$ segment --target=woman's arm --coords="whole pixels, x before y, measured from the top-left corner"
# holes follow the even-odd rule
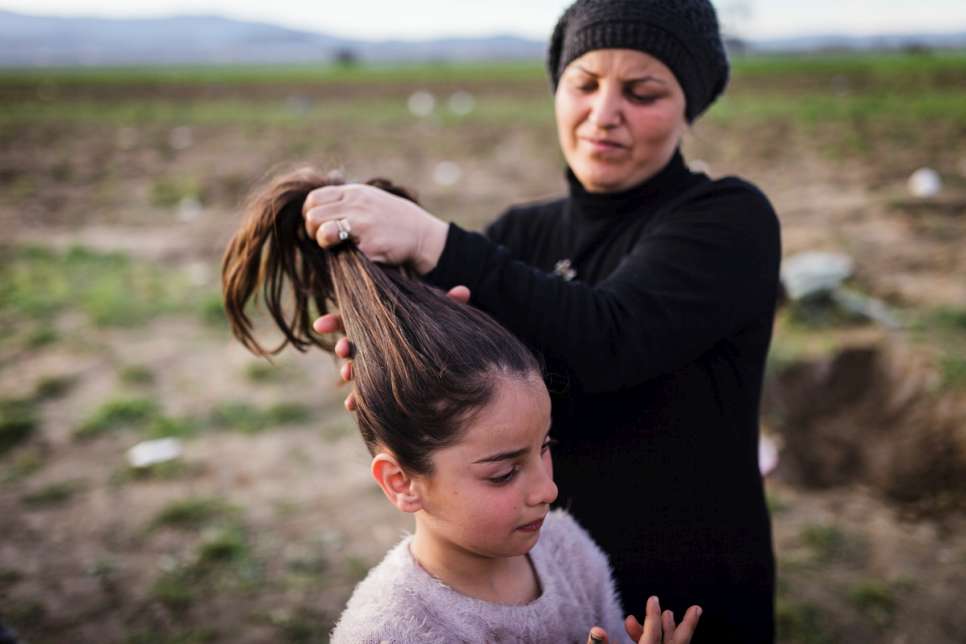
[[[778,220],[765,197],[745,183],[736,181],[713,194],[670,215],[632,250],[610,277],[595,286],[566,281],[512,259],[506,250],[479,235],[451,225],[444,250],[428,280],[443,288],[462,283],[470,288],[475,303],[532,345],[566,364],[586,391],[607,391],[632,386],[691,362],[719,341],[771,310],[776,295],[780,248]]]
[[[610,277],[593,286],[578,281],[568,282],[512,258],[507,250],[478,233],[469,233],[454,225],[440,227],[441,221],[411,204],[392,212],[398,206],[390,195],[358,185],[324,189],[324,200],[312,195],[305,201],[308,231],[324,245],[338,242],[335,218],[347,218],[360,248],[376,260],[410,264],[425,272],[427,280],[445,289],[464,284],[472,293],[472,301],[535,348],[564,365],[585,391],[611,391],[630,387],[691,362],[718,342],[756,319],[771,312],[777,293],[780,241],[778,221],[767,199],[756,188],[738,180],[725,180],[711,194],[672,213],[635,246]]]

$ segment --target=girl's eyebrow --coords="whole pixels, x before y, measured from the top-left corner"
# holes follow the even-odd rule
[[[513,460],[521,456],[527,452],[527,448],[524,448],[513,451],[500,453],[483,458],[473,462],[473,464],[496,462],[506,460]]]
[[[627,83],[631,83],[653,81],[662,84],[666,84],[665,80],[649,74],[645,74],[644,76],[623,79],[623,82]],[[599,75],[579,65],[575,65],[575,67],[585,74],[594,78],[598,78]]]
[[[476,464],[496,462],[507,460],[513,460],[525,454],[529,450],[526,448],[516,450],[498,453],[475,461],[471,464]],[[544,437],[544,442],[549,435],[550,431],[549,427]]]

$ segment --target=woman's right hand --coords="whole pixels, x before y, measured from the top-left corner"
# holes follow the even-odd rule
[[[305,199],[303,209],[306,231],[323,248],[339,244],[350,238],[370,260],[391,265],[410,264],[421,276],[435,267],[444,249],[449,226],[411,201],[372,186],[360,184],[327,185],[314,190]]]
[[[337,342],[334,349],[337,356],[345,360],[340,369],[340,374],[343,381],[348,382],[352,381],[352,348],[351,341],[346,337],[342,337]],[[321,334],[338,333],[344,333],[344,328],[340,314],[325,314],[314,321],[313,327],[316,332]],[[456,286],[448,291],[447,295],[454,300],[466,304],[470,299],[470,290],[464,286]],[[357,409],[354,394],[350,392],[345,399],[344,404],[347,411],[353,412]]]
[[[658,597],[652,597],[647,601],[644,624],[642,626],[632,614],[625,619],[625,629],[629,637],[638,644],[689,644],[702,612],[700,606],[691,606],[686,612],[684,618],[680,624],[675,624],[673,612],[668,610],[661,613]],[[605,630],[599,627],[593,627],[589,633],[587,644],[608,644],[609,640]]]

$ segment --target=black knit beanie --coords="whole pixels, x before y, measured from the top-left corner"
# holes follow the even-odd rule
[[[577,0],[563,13],[554,30],[549,47],[547,64],[554,92],[564,70],[569,63],[592,50],[617,48],[638,50],[654,56],[671,70],[682,87],[686,98],[686,117],[690,123],[707,109],[724,90],[729,76],[729,65],[722,41],[715,11],[709,0]]]

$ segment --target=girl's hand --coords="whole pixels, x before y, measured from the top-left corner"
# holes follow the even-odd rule
[[[689,644],[702,612],[700,606],[692,606],[687,610],[681,623],[676,625],[672,611],[666,610],[662,615],[658,598],[652,596],[647,602],[643,627],[632,614],[625,619],[625,628],[630,638],[639,644]]]
[[[335,345],[335,354],[345,360],[340,369],[340,374],[344,382],[350,382],[352,378],[352,345],[348,338],[342,337]],[[326,314],[314,321],[313,327],[316,332],[321,334],[332,333],[344,333],[341,316],[337,314]],[[466,304],[470,299],[470,290],[464,286],[455,286],[446,294],[454,300]],[[351,393],[345,398],[344,405],[347,411],[352,412],[356,410],[355,394]]]
[[[408,264],[420,274],[425,274],[436,266],[445,245],[448,225],[412,202],[375,187],[359,184],[320,187],[308,194],[303,206],[303,214],[308,234],[324,247],[342,243],[346,232],[366,256],[374,261],[393,265]]]
[[[625,619],[625,629],[630,638],[639,644],[689,644],[702,611],[698,605],[690,607],[680,625],[676,625],[671,611],[665,611],[662,616],[657,597],[651,597],[647,603],[643,627],[632,614]],[[589,632],[587,644],[608,644],[609,640],[605,630],[596,626]]]

